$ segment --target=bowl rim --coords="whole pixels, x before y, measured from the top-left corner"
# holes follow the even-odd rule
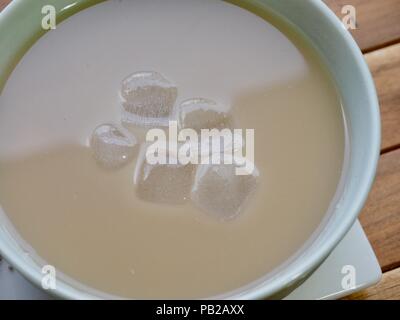
[[[235,299],[260,299],[274,294],[289,286],[299,280],[318,266],[336,246],[349,230],[354,223],[365,202],[374,180],[380,152],[380,140],[381,136],[379,106],[375,86],[370,71],[358,46],[355,41],[336,16],[325,3],[319,0],[309,0],[304,4],[314,7],[318,14],[323,15],[327,22],[346,43],[345,49],[356,60],[360,76],[364,81],[363,85],[368,93],[367,99],[368,103],[367,110],[371,115],[371,121],[370,126],[372,141],[370,141],[370,154],[365,155],[366,160],[365,171],[358,190],[348,211],[343,220],[332,233],[309,257],[299,262],[293,267],[285,271],[285,277],[272,277],[267,283],[262,283],[247,291],[240,288],[227,297]],[[20,14],[32,9],[32,7],[39,8],[45,4],[54,4],[61,15],[62,20],[86,8],[106,0],[57,0],[40,0],[27,2],[23,0],[13,0],[0,14],[0,41],[4,40],[4,35],[11,26],[15,26]],[[0,59],[0,89],[19,60],[30,47],[34,43],[45,33],[30,17],[22,16],[29,20],[25,27],[36,28],[35,32],[27,33],[18,40],[12,39],[12,46],[10,46],[10,54],[4,59]],[[0,254],[10,263],[25,277],[40,288],[43,274],[38,270],[34,269],[29,263],[13,250],[12,246],[0,241]],[[85,292],[65,282],[58,281],[56,289],[48,292],[60,297],[70,299],[98,299],[99,296],[90,292]],[[268,0],[249,0],[267,5]],[[10,37],[5,39],[10,42]],[[41,10],[37,10],[39,15]]]

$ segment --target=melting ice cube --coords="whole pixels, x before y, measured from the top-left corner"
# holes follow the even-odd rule
[[[164,126],[168,125],[168,121],[172,114],[177,97],[177,87],[159,73],[155,72],[138,72],[129,76],[122,82],[121,93],[123,100],[122,104],[123,108],[122,121],[125,122],[143,126],[156,126],[160,125]]]
[[[134,177],[134,182],[136,186],[136,192],[138,197],[146,201],[157,203],[176,204],[184,204],[190,197],[190,193],[192,185],[195,165],[189,164],[183,165],[176,161],[177,164],[150,164],[146,156],[148,144],[143,144],[137,162]]]
[[[207,165],[203,164],[198,166],[197,168],[191,193],[191,198],[195,205],[207,214],[217,220],[222,221],[226,221],[231,220],[239,216],[243,211],[247,202],[255,192],[257,185],[258,170],[254,167],[254,170],[247,175],[236,175],[236,169],[239,165],[235,163],[231,165],[224,164],[218,165]]]
[[[97,162],[104,167],[109,168],[114,168],[121,167],[132,159],[137,149],[137,141],[136,137],[123,127],[112,124],[104,124],[97,127],[94,131],[91,138],[90,143],[94,156]]]
[[[180,128],[189,128],[193,129],[200,134],[201,129],[218,129],[231,128],[233,125],[232,116],[222,108],[222,107],[212,100],[200,98],[195,98],[184,101],[178,108],[179,120]]]
[[[198,134],[200,139],[199,143],[200,153],[202,157],[209,156],[213,153],[227,152],[231,153],[236,149],[242,148],[243,142],[240,136],[233,132],[233,121],[232,117],[222,106],[211,100],[202,98],[195,98],[184,101],[177,109],[179,124],[180,129],[192,129]],[[208,129],[208,132],[201,132],[202,129]]]

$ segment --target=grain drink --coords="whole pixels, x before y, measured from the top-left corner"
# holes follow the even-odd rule
[[[221,294],[241,287],[264,276],[293,256],[311,236],[325,216],[335,194],[343,171],[346,146],[345,124],[340,97],[330,76],[314,49],[294,30],[272,15],[262,18],[234,4],[215,0],[110,0],[89,8],[67,19],[42,37],[24,56],[8,80],[0,97],[0,204],[16,231],[36,251],[29,253],[56,267],[57,272],[107,294],[131,298],[203,298]],[[180,128],[192,128],[196,134],[206,128],[254,130],[254,169],[247,175],[235,175],[236,164],[150,164],[143,156],[146,134],[152,128],[166,129],[170,119],[176,119]],[[251,143],[243,139],[243,150]]]

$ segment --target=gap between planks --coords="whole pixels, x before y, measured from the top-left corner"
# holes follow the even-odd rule
[[[360,221],[371,244],[375,252],[383,272],[400,267],[400,149],[382,155],[379,162],[376,179],[365,206],[360,215]]]

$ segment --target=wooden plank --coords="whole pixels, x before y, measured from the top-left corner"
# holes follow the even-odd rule
[[[361,223],[373,247],[383,271],[387,271],[395,268],[400,267],[400,148],[398,150],[382,155],[380,161],[376,180],[365,207],[360,216]]]
[[[365,57],[373,75],[379,97],[381,109],[382,127],[382,149],[385,151],[400,146],[400,44],[395,45],[378,50],[365,55]]]
[[[0,0],[0,11],[2,11],[8,4],[9,2],[10,4],[11,0]]]
[[[381,281],[376,285],[372,287],[344,298],[344,300],[400,300],[400,267],[384,274]]]
[[[371,51],[400,41],[400,0],[323,0],[336,14],[341,19],[343,18],[342,9],[344,5],[353,5],[356,9],[356,13],[357,29],[350,31],[362,50],[365,52]]]

